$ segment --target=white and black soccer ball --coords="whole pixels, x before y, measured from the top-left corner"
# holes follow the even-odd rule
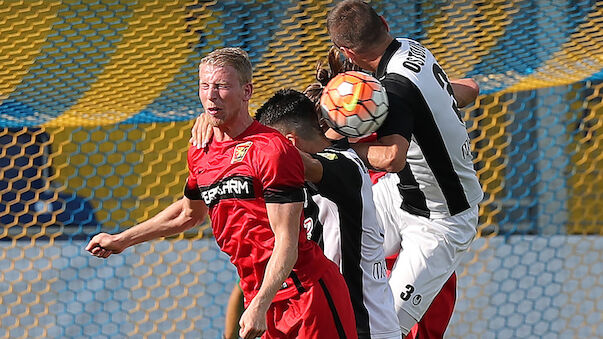
[[[355,138],[369,135],[374,132],[381,126],[388,114],[388,98],[385,89],[377,79],[367,73],[356,71],[348,71],[339,74],[329,81],[323,91],[320,102],[321,111],[329,126],[342,135]]]

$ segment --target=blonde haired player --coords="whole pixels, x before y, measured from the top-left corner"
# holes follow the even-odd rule
[[[94,236],[86,247],[93,255],[104,257],[121,252],[127,247],[156,238],[181,232],[198,224],[209,213],[215,239],[222,251],[229,255],[238,272],[245,297],[245,308],[240,321],[240,335],[247,339],[262,335],[266,338],[357,338],[350,298],[345,282],[336,265],[325,257],[318,245],[308,240],[302,232],[301,218],[304,178],[302,160],[297,150],[279,133],[254,121],[248,113],[248,103],[253,92],[252,69],[247,53],[238,48],[223,48],[212,52],[201,60],[199,70],[199,95],[202,105],[209,116],[214,135],[213,143],[203,150],[190,146],[187,158],[189,173],[183,197],[152,218],[121,233],[113,235],[104,233]]]

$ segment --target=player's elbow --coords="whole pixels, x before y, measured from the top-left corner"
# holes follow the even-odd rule
[[[177,224],[181,225],[180,231],[184,231],[191,228],[201,224],[205,219],[207,215],[204,210],[196,209],[190,209],[184,208],[179,217],[179,221]]]
[[[456,83],[453,83],[453,89],[455,97],[457,101],[457,107],[464,107],[470,104],[476,100],[479,94],[480,89],[478,83],[474,80],[470,78],[458,79]]]
[[[291,251],[290,256],[289,254],[288,258],[291,264],[291,268],[293,268],[293,267],[297,261],[298,257],[298,252],[297,248],[293,251]]]
[[[463,107],[467,105],[468,105],[476,100],[478,96],[480,91],[479,84],[474,80],[469,78],[467,82],[468,89],[467,102],[464,103]]]
[[[386,171],[392,173],[396,173],[402,171],[406,163],[404,159],[395,159],[391,161],[385,168]]]
[[[404,167],[406,163],[406,158],[397,145],[392,145],[389,149],[385,154],[383,158],[383,162],[382,169],[388,172],[392,173],[396,173],[401,171]]]
[[[465,78],[464,81],[464,83],[468,88],[471,92],[473,94],[476,96],[479,94],[479,85],[474,79],[470,78]]]

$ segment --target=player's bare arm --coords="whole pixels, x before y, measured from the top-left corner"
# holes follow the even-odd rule
[[[322,179],[323,175],[323,167],[321,163],[317,160],[313,158],[307,153],[300,150],[299,152],[301,156],[304,167],[304,172],[305,180],[309,182],[315,183],[319,183]]]
[[[240,334],[242,338],[254,338],[261,335],[266,329],[266,313],[274,297],[284,281],[289,275],[293,267],[297,260],[300,225],[300,218],[302,211],[303,203],[298,202],[294,203],[270,203],[266,204],[267,212],[270,224],[274,234],[274,248],[271,256],[267,264],[263,281],[258,293],[253,299],[241,317],[240,324],[241,327]]]
[[[470,104],[475,101],[479,93],[479,86],[476,81],[470,78],[465,78],[461,79],[451,79],[450,82],[452,86],[453,90],[454,96],[457,102],[457,107],[461,108],[466,106]]]
[[[352,144],[351,146],[365,163],[370,167],[376,170],[391,172],[399,172],[404,168],[406,161],[406,154],[409,147],[409,143],[407,139],[397,134],[385,136],[374,142]]]
[[[127,248],[133,245],[154,239],[171,235],[177,234],[195,226],[204,220],[207,213],[207,208],[202,200],[192,200],[185,197],[172,204],[149,220],[132,227],[120,233],[114,235],[103,233],[97,235],[91,239],[85,249],[93,255],[105,258],[114,253],[120,253]]]

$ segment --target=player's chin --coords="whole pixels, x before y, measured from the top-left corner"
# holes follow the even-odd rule
[[[214,127],[218,127],[224,124],[225,121],[218,116],[214,115],[210,115],[207,121],[210,126]]]

